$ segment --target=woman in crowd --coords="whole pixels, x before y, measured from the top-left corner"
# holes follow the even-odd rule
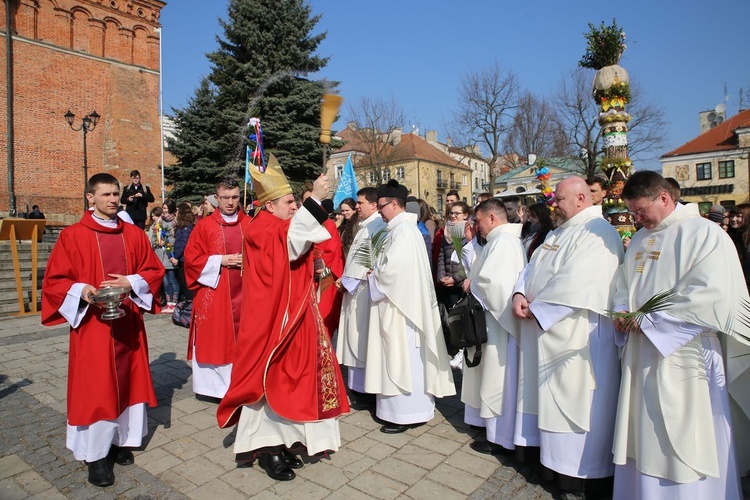
[[[728,233],[734,243],[737,250],[744,274],[746,282],[750,289],[750,204],[744,203],[732,208],[729,213],[729,226]]]
[[[545,203],[538,203],[528,207],[527,211],[528,215],[528,219],[524,225],[522,232],[522,242],[529,260],[535,249],[542,244],[548,232],[555,228],[551,218],[551,214],[549,206]]]
[[[339,233],[343,246],[344,256],[347,256],[355,235],[359,228],[359,219],[356,210],[356,201],[351,198],[345,198],[339,206],[340,211],[343,216],[343,220],[338,228]]]
[[[163,280],[164,293],[166,297],[167,306],[161,310],[164,313],[170,313],[174,311],[174,307],[178,301],[180,290],[175,271],[171,262],[171,258],[174,248],[174,235],[176,212],[176,204],[174,200],[167,199],[162,206],[162,215],[160,225],[159,243],[163,246],[166,259],[163,261],[165,269],[165,274]]]
[[[188,241],[191,232],[195,224],[196,220],[189,204],[183,202],[178,205],[177,210],[177,215],[175,223],[175,238],[173,255],[171,259],[171,263],[176,270],[177,278],[185,300],[192,300],[192,291],[188,289],[185,279],[184,270],[184,251]]]

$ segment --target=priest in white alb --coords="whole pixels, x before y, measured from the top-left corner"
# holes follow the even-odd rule
[[[378,328],[369,331],[365,377],[365,392],[376,394],[376,416],[387,423],[380,428],[382,432],[391,434],[400,433],[429,421],[434,417],[434,398],[449,396],[456,393],[442,330],[431,272],[422,236],[417,227],[417,215],[405,212],[407,189],[392,179],[387,185],[378,186],[378,210],[387,223],[385,240],[369,278],[370,294],[377,308],[370,313],[378,315]]]
[[[541,464],[555,472],[562,497],[583,499],[585,480],[613,476],[612,443],[617,392],[619,384],[619,364],[613,325],[606,312],[611,309],[615,275],[623,253],[621,240],[617,232],[602,216],[601,207],[593,205],[589,188],[583,179],[571,176],[556,186],[553,208],[559,226],[549,233],[543,245],[538,248],[519,279],[513,300],[513,313],[521,319],[519,381],[515,444],[524,447],[539,446]]]
[[[655,295],[667,292],[667,305],[662,310],[650,312],[639,322],[617,319],[618,343],[623,344],[622,371],[614,445],[615,477],[614,499],[741,499],[743,495],[740,485],[730,409],[730,394],[743,408],[736,421],[746,424],[749,392],[741,371],[735,370],[736,363],[747,366],[747,356],[732,357],[736,348],[748,348],[736,342],[748,336],[748,296],[737,254],[730,239],[720,226],[701,218],[697,204],[678,205],[672,197],[669,184],[657,172],[643,171],[631,175],[623,190],[623,197],[631,213],[644,227],[633,236],[617,281],[615,308],[619,311],[637,311]],[[717,333],[729,333],[729,373],[725,375],[722,347]]]
[[[484,308],[487,327],[487,342],[481,348],[481,357],[477,366],[469,367],[476,354],[476,347],[468,347],[464,350],[463,379],[461,399],[465,404],[465,423],[486,428],[486,440],[478,440],[469,444],[473,450],[486,454],[498,454],[515,448],[513,443],[517,390],[517,363],[518,355],[517,338],[521,321],[512,314],[512,298],[514,286],[526,262],[525,254],[520,239],[522,224],[508,224],[506,211],[502,202],[496,199],[488,199],[477,206],[475,213],[475,225],[479,235],[487,241],[471,265],[467,280],[463,284],[465,290],[470,292]]]
[[[365,394],[364,388],[367,339],[370,326],[370,311],[372,307],[367,279],[369,268],[364,266],[360,256],[372,252],[372,238],[385,229],[386,224],[377,210],[377,190],[373,187],[364,187],[357,192],[357,209],[360,229],[355,236],[346,260],[343,276],[337,281],[336,286],[344,292],[338,331],[336,349],[337,356],[341,364],[348,367],[347,385],[351,391],[350,402],[358,408],[374,404],[374,396]]]

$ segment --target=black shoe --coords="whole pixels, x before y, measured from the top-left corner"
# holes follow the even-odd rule
[[[114,473],[107,463],[107,459],[106,457],[93,462],[84,462],[87,464],[89,473],[88,477],[88,481],[95,486],[104,487],[110,486],[114,484]]]
[[[387,423],[380,428],[381,432],[388,434],[397,434],[402,433],[409,429],[418,427],[424,425],[424,423],[408,424],[399,424]]]
[[[114,463],[124,466],[131,465],[134,463],[134,456],[131,450],[114,445],[111,445],[111,447],[107,457],[110,467],[112,467]]]
[[[287,448],[282,451],[282,456],[287,466],[292,469],[301,469],[304,465],[302,461],[298,457],[291,453]]]
[[[508,454],[513,453],[511,450],[507,450],[501,446],[487,441],[474,441],[469,444],[471,449],[475,451],[483,454],[494,455],[504,455]]]
[[[258,464],[263,468],[269,477],[275,480],[282,481],[289,481],[294,479],[296,475],[292,469],[287,465],[282,455],[280,454],[275,454],[265,453],[258,456]]]
[[[199,394],[196,394],[195,397],[198,401],[219,405],[223,399],[216,397]]]

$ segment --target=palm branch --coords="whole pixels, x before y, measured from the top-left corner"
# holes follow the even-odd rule
[[[364,244],[357,247],[352,260],[357,264],[367,269],[373,269],[378,257],[382,251],[385,241],[386,234],[385,229],[382,229],[376,233]]]
[[[621,319],[630,324],[637,324],[639,328],[647,314],[665,310],[672,306],[677,293],[676,286],[666,291],[656,294],[647,301],[639,308],[635,311],[625,312],[608,311],[610,315],[613,319]]]

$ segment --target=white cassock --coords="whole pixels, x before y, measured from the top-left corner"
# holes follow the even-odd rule
[[[234,453],[242,453],[265,447],[283,445],[289,447],[298,442],[303,444],[310,455],[326,451],[337,451],[340,446],[340,434],[338,420],[333,418],[312,422],[294,422],[280,416],[263,400],[258,403],[242,407],[234,445]],[[290,262],[297,260],[305,254],[313,244],[325,241],[331,237],[328,232],[303,205],[299,209],[292,218],[287,237],[287,244]]]
[[[101,420],[87,426],[66,426],[66,447],[72,451],[76,460],[92,462],[106,457],[112,445],[123,447],[140,447],[147,430],[148,423],[145,402],[127,407],[115,420]],[[79,300],[85,283],[77,283],[72,286],[59,310],[60,314],[68,321],[72,328],[77,328],[85,317],[89,304]],[[139,274],[127,276],[134,294],[129,298],[141,308],[148,311],[152,308],[153,297],[147,284]],[[102,220],[95,217],[92,219],[106,227],[115,227],[118,223],[114,220]]]
[[[337,338],[336,353],[340,363],[348,367],[348,385],[350,389],[359,392],[364,392],[364,384],[367,343],[367,336],[369,329],[371,302],[369,288],[366,281],[369,270],[358,263],[356,255],[360,248],[370,248],[371,238],[387,226],[378,212],[374,212],[369,218],[359,222],[360,228],[356,234],[346,260],[344,271],[341,280],[345,290],[343,298]]]
[[[434,397],[445,397],[456,393],[440,321],[430,267],[424,247],[424,240],[417,226],[417,215],[403,212],[392,219],[386,226],[388,233],[374,270],[369,277],[370,292],[374,306],[371,317],[378,317],[378,330],[371,329],[368,338],[364,392],[376,394],[376,413],[379,419],[398,424],[424,423],[434,417]]]
[[[599,478],[613,475],[612,442],[619,376],[618,355],[612,322],[604,313],[611,309],[615,275],[623,253],[621,240],[616,230],[603,218],[600,205],[585,209],[549,233],[544,243],[536,250],[518,282],[515,292],[524,294],[536,319],[522,321],[519,343],[520,349],[518,403],[514,441],[518,446],[539,446],[541,464],[559,473],[576,478]]]
[[[696,203],[677,207],[653,230],[641,229],[633,237],[617,280],[615,310],[636,310],[654,295],[674,288],[677,294],[665,310],[650,314],[641,323],[643,334],[617,335],[625,346],[622,357],[622,374],[614,445],[615,477],[614,499],[740,499],[742,494],[734,448],[729,394],[733,395],[745,412],[737,415],[745,420],[749,391],[746,384],[734,384],[743,377],[731,358],[735,347],[748,348],[730,338],[729,377],[725,376],[722,349],[717,332],[748,335],[748,327],[733,316],[743,312],[741,302],[749,300],[736,251],[730,239],[719,226],[700,217]],[[747,367],[746,355],[735,360]]]
[[[508,449],[514,449],[513,441],[517,392],[517,365],[518,351],[516,339],[520,329],[520,321],[512,315],[512,298],[514,286],[526,262],[520,238],[522,224],[504,224],[493,229],[487,236],[487,242],[471,265],[468,277],[471,284],[471,292],[484,308],[487,327],[487,343],[482,346],[482,357],[479,366],[470,367],[464,362],[461,400],[465,403],[465,423],[486,428],[487,440]],[[465,352],[468,360],[473,359],[476,348],[468,347]]]
[[[193,393],[222,399],[226,393],[231,379],[232,363],[219,365],[197,362],[196,348],[193,344],[192,369],[192,383]],[[197,281],[203,285],[215,289],[218,285],[220,276],[222,255],[212,255],[208,259]],[[230,216],[221,214],[225,222],[232,223],[237,221],[238,216],[237,213]]]

